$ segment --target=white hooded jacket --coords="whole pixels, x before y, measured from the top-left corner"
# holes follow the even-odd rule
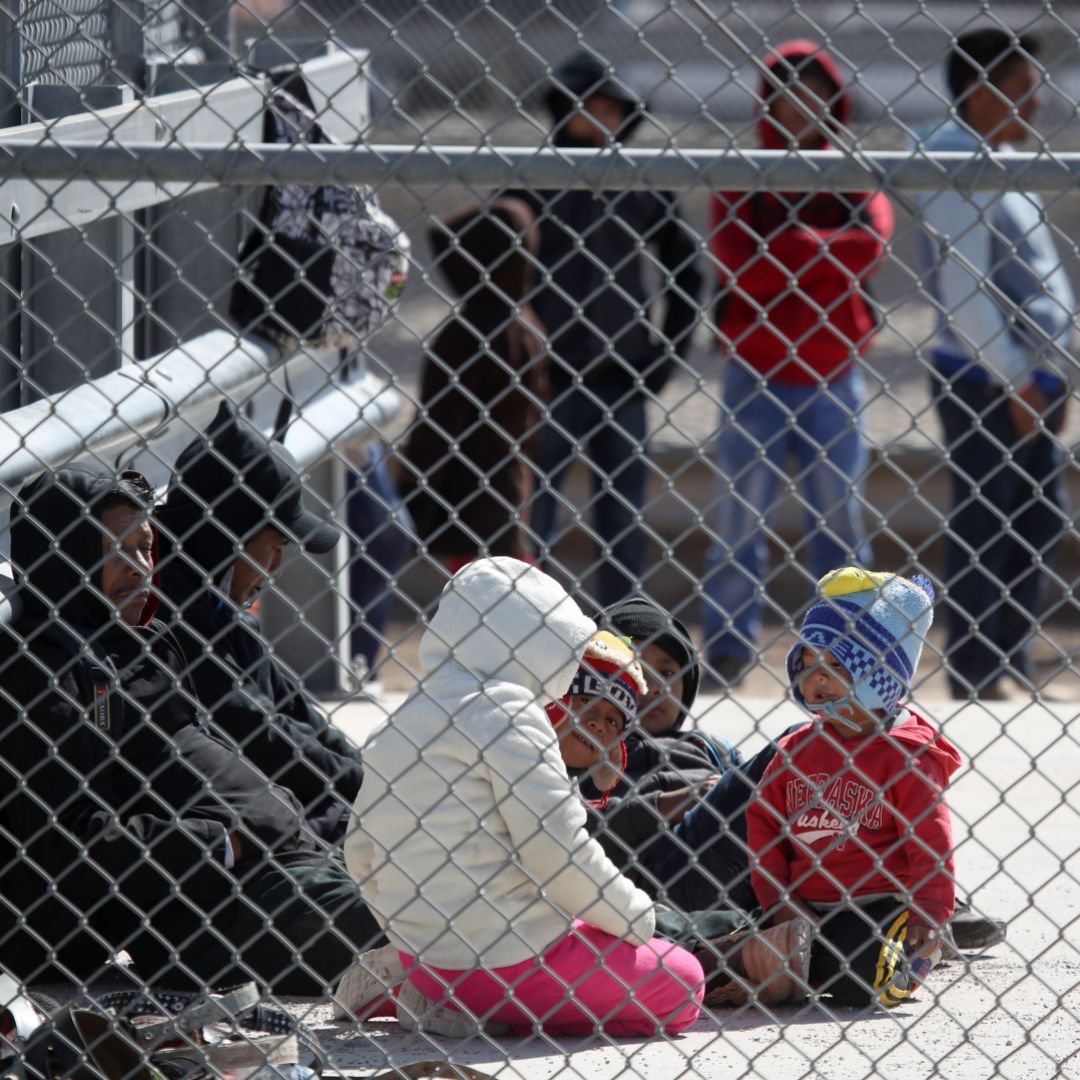
[[[513,558],[477,559],[449,582],[419,648],[423,681],[398,710],[377,727],[363,749],[365,776],[345,846],[346,861],[371,909],[396,947],[432,966],[455,970],[509,966],[540,955],[568,934],[576,917],[638,946],[654,936],[655,916],[651,899],[621,875],[586,831],[586,811],[566,772],[551,723],[537,698],[564,694],[594,627],[555,580]]]

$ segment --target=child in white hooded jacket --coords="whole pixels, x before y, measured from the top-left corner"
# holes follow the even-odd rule
[[[476,559],[450,580],[420,645],[421,682],[405,703],[376,729],[364,747],[365,777],[345,846],[346,862],[409,975],[397,1004],[399,1018],[428,1029],[457,1034],[453,1020],[469,1013],[483,1024],[571,1033],[593,1032],[598,1025],[614,1036],[680,1032],[697,1020],[704,979],[700,964],[689,952],[654,938],[655,914],[651,899],[618,872],[586,830],[586,811],[568,776],[555,731],[542,703],[565,694],[595,628],[557,582],[535,568],[510,557]]]

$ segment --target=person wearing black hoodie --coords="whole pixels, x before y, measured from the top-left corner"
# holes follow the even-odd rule
[[[295,542],[314,554],[327,553],[337,542],[340,530],[303,507],[301,479],[294,458],[281,444],[267,439],[224,402],[203,437],[196,438],[178,457],[166,501],[155,513],[162,548],[158,571],[167,612],[163,615],[188,662],[187,675],[215,731],[235,743],[253,764],[299,800],[308,824],[319,837],[338,846],[344,838],[350,809],[364,778],[358,749],[322,715],[295,676],[272,654],[256,620],[246,609],[280,565],[285,546]]]
[[[689,631],[681,621],[643,597],[633,597],[605,614],[604,620],[618,633],[638,643],[649,689],[642,711],[640,730],[628,744],[628,776],[636,779],[659,770],[698,771],[719,774],[740,763],[738,751],[727,741],[715,739],[703,732],[683,729],[700,685],[701,669]]]
[[[534,209],[540,235],[538,261],[545,272],[531,303],[549,335],[551,399],[550,419],[541,436],[537,465],[546,482],[535,503],[531,524],[549,559],[560,505],[576,512],[559,494],[571,463],[580,458],[589,464],[591,487],[592,529],[606,551],[598,562],[597,602],[609,608],[632,592],[644,569],[644,536],[635,519],[644,504],[647,467],[645,405],[662,390],[677,360],[686,357],[699,313],[698,299],[702,286],[695,235],[686,227],[671,194],[649,191],[598,192],[562,190],[515,192]],[[598,150],[627,141],[644,117],[644,103],[592,56],[580,53],[556,71],[544,100],[552,120],[551,142],[557,148]],[[663,319],[657,326],[641,315],[658,299],[662,300]],[[656,297],[646,282],[647,265],[659,271],[660,283]]]
[[[21,488],[11,514],[11,557],[16,570],[23,615],[4,631],[10,646],[0,664],[0,829],[7,847],[0,877],[6,925],[1,928],[3,965],[24,980],[58,976],[79,981],[95,977],[117,951],[128,950],[141,980],[173,987],[219,985],[255,978],[280,993],[325,993],[346,965],[342,958],[380,939],[378,928],[343,869],[317,853],[296,800],[212,733],[198,707],[177,641],[153,618],[154,597],[151,585],[156,541],[150,516],[154,492],[139,474],[110,475],[76,465],[35,477]]]

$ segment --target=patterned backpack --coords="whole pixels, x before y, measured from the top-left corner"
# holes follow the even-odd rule
[[[246,239],[240,253],[240,277],[231,296],[230,316],[242,329],[266,337],[285,350],[301,344],[327,349],[354,348],[383,322],[405,285],[410,242],[402,230],[381,208],[374,192],[369,187],[315,186],[288,184],[267,188],[258,217],[258,225]],[[271,74],[275,85],[266,114],[264,139],[269,142],[294,145],[328,143],[332,141],[319,125],[306,84],[298,73],[291,70]]]

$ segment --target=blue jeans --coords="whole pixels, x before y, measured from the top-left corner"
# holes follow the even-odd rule
[[[372,443],[367,447],[368,463],[360,473],[348,473],[347,524],[357,541],[349,566],[350,599],[356,612],[350,632],[351,655],[364,657],[370,671],[374,668],[389,614],[392,596],[390,581],[401,567],[413,546],[405,529],[412,529],[406,509],[402,506],[387,465],[382,443]]]
[[[869,461],[859,413],[863,400],[863,379],[857,369],[829,383],[827,387],[759,383],[760,377],[733,360],[727,365],[723,385],[723,419],[715,450],[719,484],[713,515],[713,542],[707,557],[704,611],[705,651],[711,662],[730,657],[747,664],[755,660],[755,644],[761,625],[762,591],[768,579],[767,552],[768,527],[782,488],[789,483],[786,468],[790,458],[796,459],[795,492],[806,518],[805,538],[792,552],[814,581],[842,564],[868,564],[871,554],[862,518],[861,483]]]
[[[611,607],[637,590],[644,564],[644,538],[637,519],[644,509],[646,479],[645,452],[645,404],[642,395],[619,378],[608,385],[602,383],[582,389],[555,383],[552,388],[551,420],[542,431],[537,457],[538,471],[545,481],[533,508],[531,526],[537,536],[545,569],[550,566],[552,549],[561,534],[556,535],[556,518],[560,504],[575,514],[579,510],[559,495],[572,462],[582,458],[589,469],[591,497],[580,509],[581,519],[592,518],[592,534],[599,542],[596,564],[599,568],[595,599],[601,608]]]

